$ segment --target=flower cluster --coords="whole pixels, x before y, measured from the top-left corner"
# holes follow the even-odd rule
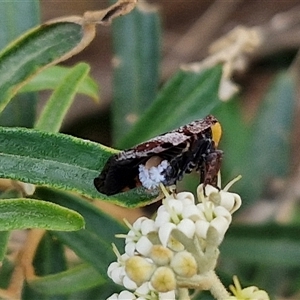
[[[220,191],[213,187],[200,185],[197,190],[197,202],[192,193],[186,192],[176,194],[167,192],[162,186],[165,196],[154,219],[143,217],[139,218],[132,226],[128,224],[130,230],[126,236],[125,245],[125,252],[122,256],[115,250],[119,260],[111,264],[108,269],[108,276],[116,283],[124,286],[129,291],[124,291],[119,294],[112,295],[109,299],[190,299],[189,290],[193,289],[202,290],[211,290],[212,294],[218,294],[218,299],[229,299],[229,293],[218,280],[214,272],[219,253],[218,248],[232,220],[231,214],[241,206],[241,200],[239,195],[228,192],[229,185]]]

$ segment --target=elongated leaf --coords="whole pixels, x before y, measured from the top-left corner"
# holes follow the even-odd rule
[[[22,93],[36,91],[55,89],[61,84],[61,82],[65,77],[69,73],[70,69],[69,67],[56,66],[52,66],[38,74],[34,77],[24,86],[19,90],[19,93]],[[98,100],[99,96],[98,97],[99,92],[97,84],[90,76],[86,76],[79,84],[78,89],[78,93],[86,95],[94,99],[94,100]]]
[[[35,274],[38,276],[43,276],[57,273],[65,271],[68,269],[68,265],[67,260],[65,253],[65,248],[63,244],[55,238],[47,231],[43,236],[43,237],[39,244],[33,261],[33,265],[35,270]]]
[[[81,63],[71,69],[62,80],[57,88],[53,93],[48,101],[37,122],[35,126],[36,129],[52,132],[58,132],[60,128],[64,118],[75,97],[79,85],[82,81],[87,75],[90,69],[88,65],[84,63]]]
[[[10,232],[8,231],[1,231],[0,234],[0,261],[2,262],[3,258],[4,259],[7,248],[8,240],[9,240]]]
[[[95,35],[95,28],[96,24],[102,24],[107,25],[115,18],[119,16],[130,12],[136,6],[136,1],[132,0],[125,1],[121,0],[113,5],[101,11],[86,12],[83,17],[70,17],[53,20],[31,30],[12,43],[0,53],[0,111],[3,110],[10,100],[25,83],[34,75],[43,69],[66,59],[76,54],[85,48],[91,42]]]
[[[1,231],[18,229],[35,228],[39,228],[57,230],[63,230],[67,231],[74,230],[78,230],[84,227],[84,220],[79,214],[73,211],[51,203],[37,200],[20,198],[18,199],[9,199],[0,201],[0,225]]]
[[[248,203],[257,199],[264,189],[269,180],[276,177],[282,178],[286,176],[290,168],[291,133],[295,108],[295,84],[293,74],[286,72],[278,75],[273,82],[253,123],[249,137],[247,147],[244,153],[244,157],[238,163],[241,167],[241,172],[243,179],[240,184],[240,188],[239,192],[244,196]]]
[[[52,233],[57,239],[67,245],[80,257],[84,260],[90,262],[92,266],[96,268],[101,274],[105,274],[109,263],[115,259],[115,254],[113,253],[111,243],[113,242],[120,247],[124,246],[124,239],[115,239],[115,234],[120,233],[125,233],[125,227],[115,220],[91,204],[77,196],[71,195],[65,192],[60,192],[40,187],[36,189],[35,196],[39,198],[54,202],[79,212],[85,218],[86,224],[85,229],[77,232],[75,234],[71,233],[53,232]]]
[[[1,30],[0,35],[0,49],[4,48],[6,45],[23,32],[33,26],[36,26],[39,22],[40,15],[39,10],[39,1],[33,0],[22,1],[16,0],[12,0],[8,1],[4,1],[1,3],[0,18],[0,26]],[[21,17],[25,15],[29,17],[23,18]]]
[[[18,40],[11,44],[0,53],[0,110],[1,112],[6,105],[23,83],[40,69],[55,61],[75,47],[82,39],[81,25],[69,22],[65,22],[63,23],[57,23],[35,28]]]
[[[113,24],[113,41],[115,61],[113,87],[113,135],[114,141],[118,144],[119,140],[129,131],[134,121],[139,118],[150,105],[155,98],[159,81],[160,40],[160,22],[156,7],[143,3],[138,3],[136,9],[130,14],[122,18],[115,20]]]
[[[152,106],[146,112],[134,126],[127,136],[118,144],[122,148],[126,148],[160,134],[188,123],[194,120],[199,119],[207,115],[221,103],[218,97],[218,90],[221,74],[221,67],[219,66],[198,73],[189,71],[179,71],[168,81],[158,95]]]
[[[299,233],[300,229],[299,225],[286,225],[286,226],[275,224],[262,224],[264,225],[232,226],[227,234],[225,239],[221,247],[221,254],[224,258],[236,260],[240,262],[257,263],[265,265],[276,266],[293,267],[300,266],[300,238]]]
[[[68,193],[41,187],[37,187],[34,196],[40,199],[53,202],[57,204],[79,212],[84,218],[86,223],[85,225],[85,229],[94,233],[102,240],[109,244],[114,240],[114,242],[117,246],[123,244],[123,241],[120,239],[115,239],[115,235],[121,233],[125,233],[126,229],[124,225],[121,224],[113,218],[96,207],[87,201],[79,197]]]
[[[1,1],[0,18],[0,49],[2,50],[9,43],[30,28],[39,24],[40,15],[39,6],[39,1],[33,0],[23,1],[15,0]],[[0,126],[13,126],[32,127],[34,123],[36,110],[37,95],[33,93],[28,94],[18,95],[6,108],[0,115]],[[25,14],[27,17],[23,18]]]
[[[120,205],[132,207],[145,204],[154,199],[157,194],[149,194],[142,188],[138,188],[134,190],[109,197],[101,194],[97,192],[93,184],[93,179],[98,176],[106,161],[111,154],[116,153],[116,150],[94,143],[62,134],[54,134],[21,128],[0,128],[0,177],[14,179],[39,185],[43,185],[76,192],[89,197],[105,200],[116,203]]]
[[[113,254],[111,243],[106,243],[94,233],[88,230],[80,230],[80,231],[64,233],[56,231],[51,233],[62,242],[72,249],[80,258],[89,263],[101,274],[106,277],[107,268],[110,262],[116,259],[114,252]]]
[[[105,283],[106,281],[94,268],[87,264],[83,264],[63,272],[54,275],[50,275],[35,279],[30,281],[29,284],[30,287],[39,292],[46,295],[54,295],[69,294],[88,289],[95,286]]]

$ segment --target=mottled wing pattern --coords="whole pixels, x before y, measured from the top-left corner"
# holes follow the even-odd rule
[[[157,155],[163,159],[169,160],[170,166],[165,174],[166,180],[163,184],[170,185],[181,179],[184,173],[189,173],[192,169],[200,167],[203,163],[205,158],[203,154],[207,152],[213,146],[212,139],[211,127],[214,123],[218,122],[216,118],[212,116],[207,116],[206,118],[190,123],[170,132],[165,133],[158,136],[127,150],[122,151],[114,155],[109,158],[99,176],[94,180],[94,184],[98,191],[107,195],[113,195],[121,192],[126,188],[130,189],[135,187],[139,184],[138,179],[138,166],[145,163],[152,156]]]

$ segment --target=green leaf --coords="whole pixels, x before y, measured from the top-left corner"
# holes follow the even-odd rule
[[[46,276],[29,281],[29,286],[35,290],[43,294],[48,295],[52,295],[71,294],[80,291],[85,290],[98,285],[105,283],[106,281],[94,268],[86,264],[82,264],[66,271],[57,274],[51,275]]]
[[[1,30],[0,35],[0,49],[4,48],[8,43],[29,28],[38,24],[40,17],[39,5],[39,1],[33,0],[22,1],[16,0],[12,0],[8,1],[1,2],[0,19],[0,26]],[[24,15],[29,17],[23,18]]]
[[[115,239],[115,234],[124,233],[126,228],[120,224],[120,223],[94,206],[90,203],[74,195],[45,188],[40,187],[36,189],[35,197],[49,201],[52,201],[58,204],[66,206],[70,209],[78,211],[85,219],[86,223],[85,229],[73,233],[53,232],[52,233],[57,239],[65,244],[73,250],[79,257],[88,262],[98,270],[102,274],[106,274],[106,270],[110,261],[115,260],[115,254],[113,253],[111,244],[113,240],[116,245],[122,246],[124,245],[124,241],[120,239]]]
[[[220,143],[218,147],[220,149],[224,152],[224,158],[222,162],[221,174],[222,176],[222,187],[238,175],[243,175],[244,170],[242,167],[245,160],[245,153],[249,147],[248,143],[251,138],[251,131],[242,118],[241,103],[239,97],[227,102],[224,102],[211,112],[216,115],[222,127],[222,135]],[[235,184],[233,190],[240,186],[244,178],[243,178]]]
[[[291,267],[300,267],[300,238],[299,233],[300,229],[299,225],[289,225],[267,224],[261,225],[239,225],[231,226],[221,247],[221,256],[223,260],[230,259],[245,263],[255,263],[264,265],[268,265],[272,267],[276,266]]]
[[[222,103],[218,97],[218,91],[222,70],[220,66],[200,72],[193,72],[180,70],[168,81],[160,92],[150,108],[146,112],[138,121],[131,130],[118,145],[122,148],[127,148],[153,137],[205,116]]]
[[[50,230],[63,230],[65,231],[78,230],[84,227],[84,219],[77,213],[73,211],[51,203],[37,200],[29,199],[20,198],[16,199],[5,199],[0,201],[0,225],[1,231],[31,228],[41,228]]]
[[[45,25],[35,28],[28,32],[5,48],[0,54],[0,111],[2,111],[24,82],[43,68],[59,59],[78,45],[82,38],[82,27],[78,24],[70,22],[59,22]]]
[[[10,235],[10,232],[6,231],[1,231],[0,234],[0,261],[2,262],[5,256]]]
[[[157,196],[146,192],[144,188],[140,188],[109,197],[101,194],[97,192],[93,184],[94,178],[98,176],[109,156],[117,152],[116,150],[94,143],[62,134],[56,134],[21,128],[1,128],[0,129],[0,178],[9,178],[39,185],[43,185],[65,190],[74,191],[86,196],[109,201],[123,206],[134,207],[149,203]]]
[[[114,240],[114,242],[118,247],[118,243],[121,247],[122,239],[115,239],[116,234],[127,232],[125,226],[109,215],[103,212],[98,208],[94,205],[83,199],[75,195],[72,195],[68,193],[50,189],[42,187],[37,187],[34,196],[40,199],[53,202],[59,205],[64,206],[70,209],[78,212],[84,217],[85,221],[85,229],[94,233],[102,240],[109,244]],[[101,229],[105,228],[105,230]]]
[[[269,180],[277,177],[282,178],[286,176],[290,169],[291,132],[293,124],[296,101],[295,94],[295,80],[292,74],[287,71],[278,75],[275,79],[266,95],[264,100],[254,121],[248,138],[247,148],[244,153],[244,158],[236,163],[241,166],[243,179],[239,184],[240,188],[239,191],[249,204],[260,196]]]
[[[83,260],[89,263],[102,275],[106,276],[107,268],[110,262],[115,261],[116,257],[112,249],[111,242],[109,243],[105,241],[97,235],[91,231],[87,230],[82,230],[74,232],[69,232],[67,233],[59,231],[51,232],[55,237],[70,248]],[[101,229],[99,227],[99,232]]]
[[[89,262],[93,266],[102,274],[105,274],[109,263],[110,262],[115,259],[115,254],[113,253],[111,243],[113,242],[120,247],[124,246],[124,239],[115,239],[115,234],[126,233],[126,228],[117,221],[85,200],[73,195],[67,193],[40,187],[36,189],[35,197],[49,201],[52,201],[60,205],[64,205],[70,209],[75,210],[83,216],[86,222],[84,230],[69,233],[57,232],[51,232],[54,236],[69,247],[80,257],[84,260]]]
[[[150,105],[154,99],[157,91],[159,80],[160,42],[160,21],[157,9],[148,4],[142,3],[138,3],[136,9],[127,16],[117,19],[113,23],[113,40],[115,63],[113,86],[113,135],[114,141],[118,142],[130,129],[135,119],[139,118]]]
[[[45,90],[56,89],[61,83],[70,71],[69,67],[56,66],[52,66],[44,70],[40,73],[35,76],[19,90],[19,93],[23,93],[28,92]],[[88,96],[95,100],[99,100],[99,91],[97,83],[89,76],[86,76],[78,85],[78,90],[77,92]]]
[[[35,126],[36,129],[52,132],[58,132],[60,128],[64,118],[73,101],[78,89],[79,85],[87,75],[90,69],[89,65],[84,63],[80,63],[74,67],[62,78],[60,83],[53,93],[48,101],[37,122]]]
[[[23,1],[15,0],[1,1],[0,20],[0,26],[1,30],[0,35],[0,49],[2,49],[10,42],[21,34],[39,23],[40,16],[39,5],[39,1],[33,0]],[[32,127],[35,119],[37,95],[31,93],[17,96],[5,109],[0,116],[0,126],[13,126]],[[23,18],[25,14],[27,17]]]
[[[43,276],[61,272],[67,270],[68,263],[66,258],[64,245],[56,239],[47,231],[43,236],[43,237],[39,244],[33,261],[33,265],[35,270],[35,274],[38,276]]]

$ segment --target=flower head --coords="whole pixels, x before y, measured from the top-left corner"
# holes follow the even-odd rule
[[[118,254],[118,261],[111,264],[108,270],[108,274],[116,283],[121,284],[132,291],[128,299],[174,299],[184,291],[188,294],[188,289],[194,288],[203,289],[208,289],[212,286],[210,273],[214,271],[219,253],[218,248],[232,220],[232,213],[237,210],[241,202],[237,194],[229,193],[227,189],[222,191],[208,185],[204,188],[201,184],[197,190],[197,200],[192,194],[187,192],[179,193],[169,192],[162,186],[165,197],[153,220],[145,217],[139,218],[133,225],[127,224],[130,229],[125,240],[125,255]],[[140,173],[145,175],[144,179],[140,178],[141,182],[146,179],[159,184],[161,172],[160,168],[164,169],[165,165],[164,161],[160,161],[156,166],[140,166]],[[110,299],[121,299],[120,294]]]

